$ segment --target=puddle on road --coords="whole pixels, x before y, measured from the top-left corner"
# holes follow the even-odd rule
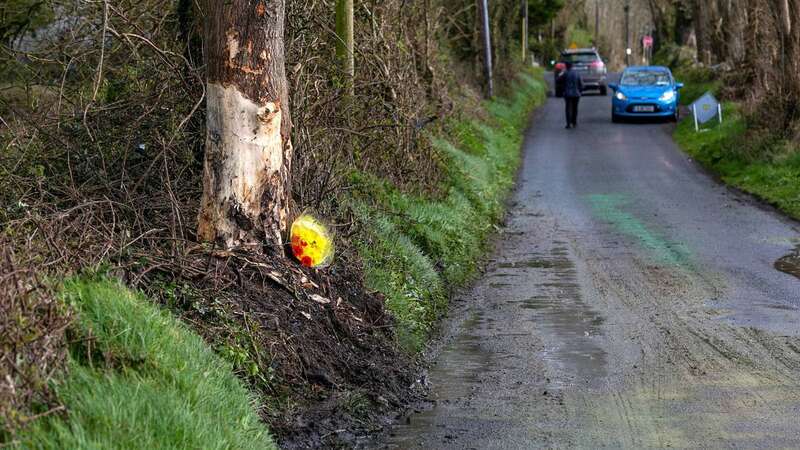
[[[406,417],[404,423],[397,424],[387,436],[383,436],[380,443],[366,441],[357,448],[405,449],[419,446],[421,437],[430,437],[442,429],[442,423],[447,423],[447,419],[456,412],[470,409],[470,400],[486,386],[483,378],[490,368],[497,366],[500,359],[508,358],[513,355],[493,354],[483,347],[487,329],[491,329],[492,319],[486,317],[480,310],[472,313],[462,325],[461,331],[439,356],[436,363],[428,370],[428,377],[434,389],[430,403]],[[467,432],[467,429],[452,429],[450,433],[458,434]]]
[[[800,247],[793,252],[793,253],[782,258],[775,262],[774,267],[780,271],[794,276],[800,279]]]
[[[491,277],[502,278],[511,278],[516,277],[519,275],[515,273],[495,273],[490,275]]]
[[[435,381],[448,380],[448,383],[439,383],[437,391],[437,395],[440,399],[449,400],[461,398],[466,396],[481,384],[480,376],[486,371],[486,367],[490,365],[492,355],[482,348],[481,344],[484,338],[475,331],[485,327],[490,327],[491,321],[484,318],[483,313],[475,312],[463,324],[463,330],[440,356],[437,360],[437,364],[430,369],[429,374],[430,379]]]
[[[569,263],[568,261],[540,259],[531,259],[531,260],[519,262],[507,262],[498,264],[499,268],[507,269],[522,268],[554,269],[561,269],[568,268],[565,264]]]
[[[509,302],[533,313],[531,319],[544,336],[547,347],[542,355],[545,361],[559,368],[565,373],[576,378],[597,382],[606,375],[606,353],[595,340],[602,334],[604,318],[583,302],[574,264],[568,258],[567,248],[555,248],[549,257],[536,259],[517,263],[513,267],[531,269],[548,268],[547,276],[536,287],[537,295],[521,301]]]
[[[605,374],[606,360],[606,353],[592,341],[600,335],[604,319],[579,303],[573,303],[554,298],[540,299],[534,298],[521,303],[521,308],[535,311],[541,319],[541,326],[550,333],[558,335],[559,342],[556,346],[545,351],[543,356],[546,361],[563,366],[569,373],[579,377],[596,381]]]

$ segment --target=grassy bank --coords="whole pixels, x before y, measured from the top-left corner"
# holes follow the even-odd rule
[[[66,412],[47,415],[16,437],[17,444],[24,448],[194,448],[225,449],[275,448],[265,427],[254,410],[249,394],[233,373],[230,364],[222,360],[194,333],[176,319],[154,306],[152,302],[114,282],[102,280],[71,280],[63,288],[63,299],[71,306],[77,317],[71,330],[68,366],[65,378],[53,382],[55,391]]]
[[[504,201],[513,185],[516,171],[519,165],[521,140],[531,111],[546,99],[546,90],[541,71],[522,75],[508,96],[485,103],[488,118],[483,120],[469,119],[451,121],[446,127],[446,133],[432,137],[436,151],[447,174],[439,196],[416,195],[400,191],[388,183],[363,175],[357,175],[358,192],[354,198],[366,232],[358,251],[364,260],[368,287],[384,294],[389,309],[398,320],[397,334],[403,347],[412,351],[421,348],[436,320],[446,308],[448,294],[456,287],[464,284],[475,271],[478,258],[485,252],[485,239],[495,228],[504,211]]]
[[[721,177],[723,181],[744,191],[758,196],[794,218],[800,219],[800,150],[788,143],[770,136],[756,133],[748,128],[747,121],[735,103],[726,103],[724,107],[725,113],[725,120],[723,124],[715,122],[709,124],[708,129],[699,133],[695,132],[693,121],[688,119],[679,124],[674,136],[679,145],[696,160]]]

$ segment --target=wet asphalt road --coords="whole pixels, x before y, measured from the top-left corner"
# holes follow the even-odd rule
[[[431,402],[396,427],[385,441],[369,447],[444,449],[611,448],[800,448],[800,280],[774,269],[774,263],[800,244],[798,224],[717,183],[683,155],[671,140],[672,124],[611,124],[610,97],[584,97],[578,130],[563,130],[563,101],[551,98],[537,115],[525,141],[525,159],[506,229],[498,241],[495,256],[481,280],[456,300],[448,330],[426,379],[431,383]]]

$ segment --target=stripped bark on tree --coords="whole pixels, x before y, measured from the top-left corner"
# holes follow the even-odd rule
[[[204,169],[204,192],[198,219],[198,237],[205,241],[213,241],[224,248],[245,247],[260,249],[263,244],[278,250],[282,244],[282,236],[288,225],[288,209],[290,198],[290,173],[293,150],[290,138],[291,122],[288,105],[288,92],[284,64],[284,0],[233,0],[222,2],[206,0],[205,47],[208,71],[207,90],[207,133]]]

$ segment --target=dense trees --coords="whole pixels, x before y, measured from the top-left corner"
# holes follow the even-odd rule
[[[730,92],[747,100],[750,106],[760,112],[752,116],[754,120],[788,137],[798,138],[798,132],[793,128],[800,115],[800,0],[717,0],[707,1],[693,0],[691,22],[696,40],[698,60],[708,65],[723,65],[732,71],[726,74]]]
[[[539,27],[549,25],[550,21],[561,11],[565,4],[565,0],[527,0],[527,2],[529,13],[529,24],[531,28]]]

